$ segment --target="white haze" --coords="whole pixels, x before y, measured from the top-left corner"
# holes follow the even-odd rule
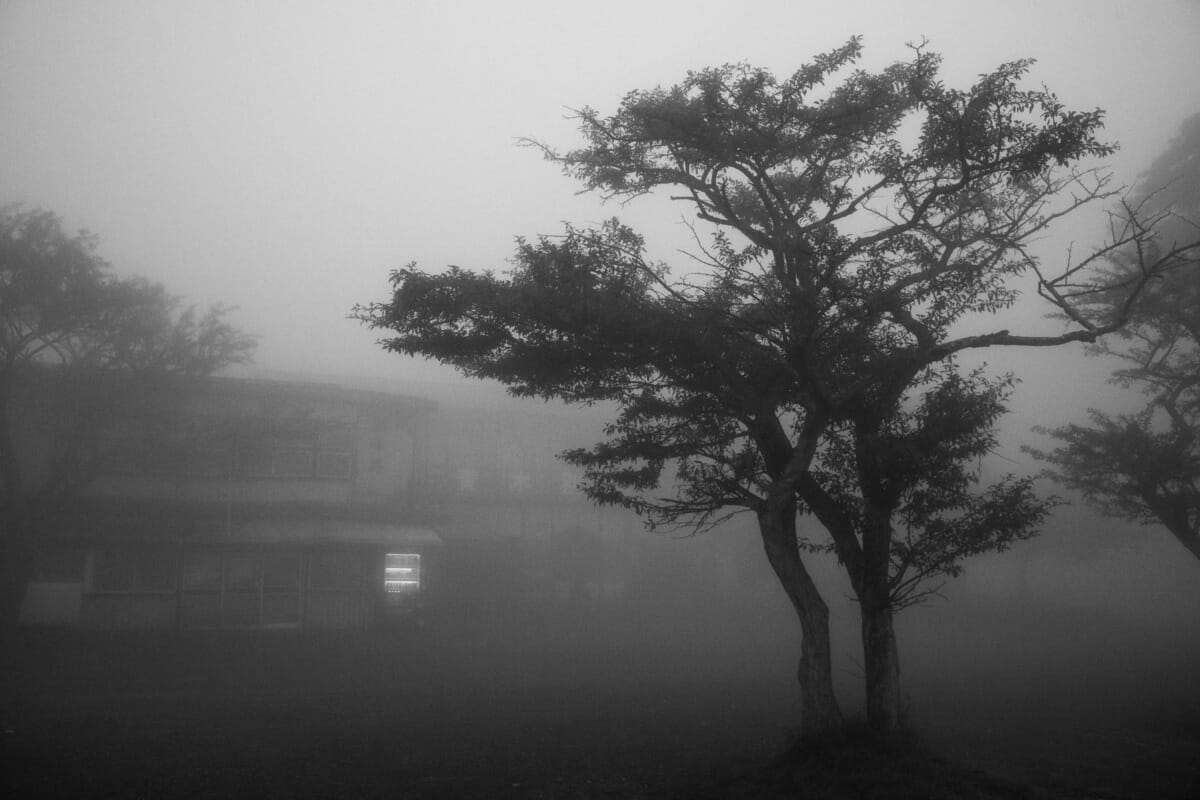
[[[1050,86],[1070,108],[1107,108],[1107,136],[1123,146],[1110,162],[1120,182],[1132,184],[1200,105],[1200,1],[1050,0],[883,2],[876,0],[744,0],[476,1],[0,0],[0,202],[47,208],[100,236],[102,253],[121,274],[146,274],[196,304],[235,304],[234,323],[263,337],[254,370],[352,379],[372,388],[456,377],[434,366],[381,352],[373,334],[347,318],[354,304],[386,300],[388,271],[408,263],[502,270],[516,237],[558,233],[564,220],[587,225],[617,214],[643,231],[653,256],[688,270],[686,206],[655,198],[625,206],[602,204],[517,140],[529,136],[566,149],[579,142],[568,109],[587,105],[611,113],[627,91],[675,83],[689,70],[738,60],[766,66],[781,76],[857,34],[864,35],[866,69],[907,57],[906,43],[923,39],[944,56],[943,78],[959,88],[1007,60],[1036,58],[1029,84]],[[952,748],[957,731],[1000,739],[1005,730],[1035,730],[1038,703],[1055,692],[1087,700],[1090,714],[1064,728],[1082,736],[1126,688],[1165,706],[1183,696],[1194,710],[1200,589],[1195,562],[1159,527],[1140,531],[1077,506],[1061,509],[1039,540],[975,560],[946,591],[955,599],[901,617],[901,659],[923,723]],[[797,626],[747,517],[706,539],[654,560],[656,625],[627,633],[642,651],[588,662],[619,678],[623,659],[670,675],[671,688],[707,674],[735,675],[782,718],[793,696]],[[1128,399],[1105,380],[1109,367],[1076,348],[981,353],[991,366],[1022,378],[990,473],[1039,469],[1019,446],[1036,440],[1029,428],[1079,419],[1089,406],[1118,409]],[[810,559],[834,615],[837,678],[852,710],[861,689],[856,608],[843,570],[829,557]],[[513,724],[497,715],[479,733],[431,700],[426,712],[446,738],[414,725],[409,742],[427,738],[438,759],[506,743]],[[491,658],[463,658],[458,668],[523,713],[527,687],[553,673],[554,661],[532,646],[527,664],[513,656],[510,680],[497,682]],[[1039,251],[1051,265],[1103,235],[1102,214],[1093,214],[1042,240]],[[704,559],[706,580],[717,573],[738,590],[736,603],[699,605],[690,567]],[[701,690],[719,730],[734,706],[716,683]],[[644,751],[656,759],[687,728],[663,712],[664,736]],[[110,726],[75,726],[61,728],[106,742],[102,768],[111,761]],[[147,726],[171,757],[137,762],[167,764],[190,746]],[[496,394],[454,387],[437,396],[483,405]],[[345,690],[326,704],[355,725],[386,715],[342,711]],[[1020,323],[1047,327],[1036,306],[1021,306]],[[714,631],[754,645],[746,652],[709,639]],[[460,712],[478,696],[461,682],[446,698],[462,698]],[[970,708],[982,700],[993,705],[995,729]],[[620,737],[650,738],[638,718]],[[294,725],[288,709],[264,742]],[[1028,738],[1038,746],[1056,739],[1049,727]],[[330,741],[298,727],[308,748]],[[387,760],[403,753],[389,729]],[[674,635],[680,666],[661,646]],[[179,725],[204,736],[220,727]],[[373,741],[359,726],[353,746]],[[1087,679],[1091,694],[1071,695]],[[646,547],[675,546],[663,536]]]
[[[147,274],[193,302],[236,304],[235,323],[262,336],[258,369],[373,378],[452,377],[428,365],[384,354],[368,331],[346,318],[353,305],[386,298],[388,270],[414,260],[433,270],[450,264],[503,270],[515,237],[558,232],[564,220],[585,224],[619,214],[645,231],[653,256],[688,267],[675,250],[689,245],[683,206],[659,200],[605,207],[516,140],[528,135],[565,148],[578,142],[568,109],[588,105],[611,112],[626,91],[678,81],[688,69],[745,60],[785,75],[812,56],[863,33],[868,69],[906,56],[905,43],[925,39],[944,56],[944,79],[961,87],[1005,60],[1037,58],[1030,82],[1047,84],[1071,107],[1108,109],[1108,136],[1124,146],[1111,163],[1122,181],[1131,183],[1200,103],[1200,5],[1195,2],[840,2],[508,2],[103,2],[28,0],[0,4],[0,201],[48,208],[101,236],[103,254],[123,273]],[[1090,406],[1117,402],[1100,363],[1082,362],[1074,353],[988,354],[990,360],[1027,378],[1018,396],[1016,428],[1060,421]],[[1097,237],[1101,227],[1091,218],[1042,243],[1047,259],[1062,259],[1071,240]]]

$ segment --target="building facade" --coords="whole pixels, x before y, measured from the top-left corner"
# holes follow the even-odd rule
[[[418,614],[429,594],[443,542],[429,522],[427,450],[433,403],[416,397],[306,382],[227,379],[190,380],[165,381],[127,398],[96,438],[96,473],[66,507],[43,522],[21,619],[29,625],[70,625],[104,629],[205,628],[366,628]],[[61,426],[32,414],[25,439],[52,457]]]

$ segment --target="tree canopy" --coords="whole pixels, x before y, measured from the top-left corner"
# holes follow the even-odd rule
[[[1165,526],[1193,555],[1200,559],[1200,400],[1200,248],[1193,244],[1200,236],[1200,117],[1198,113],[1184,122],[1178,135],[1142,177],[1131,202],[1148,209],[1161,233],[1157,240],[1146,245],[1154,252],[1173,249],[1186,258],[1148,284],[1128,313],[1128,324],[1114,336],[1093,348],[1093,353],[1115,361],[1114,382],[1144,395],[1145,405],[1135,413],[1111,414],[1092,408],[1088,424],[1074,423],[1044,431],[1062,443],[1050,451],[1032,450],[1052,465],[1050,474],[1105,511],[1133,521]],[[1126,249],[1113,253],[1111,271],[1116,280],[1137,281],[1143,253]],[[1108,292],[1099,294],[1092,303],[1099,313],[1123,314],[1123,300]]]
[[[88,232],[66,233],[58,216],[46,210],[27,210],[12,206],[0,210],[0,351],[0,377],[7,378],[13,370],[35,365],[203,375],[250,358],[256,343],[255,338],[235,329],[226,319],[229,308],[216,306],[203,312],[186,306],[163,286],[139,277],[121,278],[113,274],[110,265],[97,255],[98,238]]]
[[[675,87],[629,92],[611,117],[587,108],[577,113],[584,146],[564,153],[537,143],[546,157],[603,197],[627,200],[664,188],[711,228],[709,240],[697,233],[696,271],[681,275],[647,259],[643,238],[619,222],[519,243],[507,275],[457,269],[431,275],[412,265],[393,273],[391,300],[359,309],[361,319],[387,332],[386,349],[438,359],[472,376],[499,379],[518,394],[618,404],[605,441],[565,456],[585,468],[585,491],[600,502],[625,504],[659,523],[705,525],[738,508],[757,514],[766,552],[799,617],[804,634],[800,671],[806,731],[837,724],[829,683],[827,611],[803,564],[795,514],[810,513],[825,529],[862,607],[869,717],[882,730],[898,724],[900,697],[891,610],[920,595],[922,580],[957,571],[961,558],[1029,536],[1048,509],[1026,481],[1010,478],[979,492],[973,464],[993,445],[991,427],[1003,409],[1009,378],[958,373],[956,354],[992,346],[1051,346],[1095,339],[1120,327],[1124,318],[1087,303],[1105,277],[1094,270],[1111,250],[1140,245],[1142,278],[1105,287],[1132,297],[1179,256],[1176,249],[1149,250],[1156,237],[1130,206],[1112,215],[1111,237],[1096,252],[1053,271],[1043,266],[1030,244],[1070,212],[1118,194],[1108,174],[1080,163],[1114,149],[1097,138],[1103,113],[1070,111],[1051,92],[1020,87],[1031,61],[1003,64],[963,91],[946,87],[938,78],[939,57],[918,45],[911,58],[874,73],[852,68],[862,49],[854,39],[782,79],[744,64],[694,71]],[[1067,318],[1066,330],[1052,334],[1014,332],[1000,325],[962,334],[964,320],[986,321],[1015,304],[1024,281]]]
[[[206,376],[226,366],[249,360],[257,340],[228,323],[228,308],[219,305],[202,312],[185,304],[161,285],[142,278],[120,278],[98,254],[98,238],[87,232],[68,233],[57,215],[47,210],[0,207],[0,517],[4,522],[4,621],[14,621],[30,547],[40,518],[83,489],[92,480],[103,457],[96,445],[106,426],[113,424],[128,398],[145,389],[145,382],[166,375]],[[57,433],[48,463],[34,465],[17,441],[18,425],[28,425],[33,417],[52,420]],[[25,417],[16,419],[17,405]]]

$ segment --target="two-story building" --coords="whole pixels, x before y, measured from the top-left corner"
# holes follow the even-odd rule
[[[415,397],[314,383],[215,378],[201,381],[176,380],[157,384],[106,425],[95,447],[100,459],[98,472],[78,498],[44,523],[22,611],[24,623],[77,625],[93,628],[363,628],[419,609],[428,591],[442,542],[429,523],[427,457],[432,402]],[[40,438],[53,450],[54,420],[48,420]]]
[[[565,449],[589,445],[601,438],[605,411],[510,398],[500,387],[477,383],[323,383],[289,378],[272,380],[241,378],[157,381],[133,393],[118,393],[126,407],[112,410],[95,447],[100,467],[81,493],[43,525],[22,614],[25,624],[116,628],[361,628],[415,616],[412,611],[430,607],[488,613],[542,603],[621,601],[649,581],[647,536],[632,513],[594,505],[577,489],[582,474],[557,457]],[[63,422],[51,413],[31,414],[25,440],[51,453]]]

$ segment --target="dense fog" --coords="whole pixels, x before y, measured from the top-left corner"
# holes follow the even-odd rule
[[[801,625],[768,560],[755,515],[742,512],[706,530],[651,528],[629,509],[596,506],[579,489],[584,474],[559,454],[600,442],[616,406],[511,398],[500,384],[464,378],[448,366],[387,352],[354,314],[390,299],[389,272],[412,262],[436,275],[452,265],[504,274],[516,242],[618,216],[645,236],[647,253],[678,277],[701,273],[709,229],[693,229],[694,209],[658,190],[629,204],[586,193],[525,138],[565,151],[578,146],[577,108],[612,113],[628,91],[676,84],[691,70],[749,61],[783,75],[856,34],[864,36],[864,70],[903,59],[922,38],[943,57],[943,81],[960,86],[1012,59],[1035,59],[1026,83],[1050,88],[1070,108],[1105,108],[1103,139],[1122,145],[1102,162],[1131,187],[1200,107],[1200,4],[1180,1],[1144,6],[1117,2],[836,4],[606,3],[43,3],[0,4],[0,208],[44,209],[97,236],[96,253],[121,279],[141,275],[258,339],[253,361],[227,364],[210,383],[127,384],[94,390],[122,416],[95,447],[110,461],[40,534],[54,545],[30,556],[19,630],[6,634],[0,664],[0,783],[20,796],[263,797],[715,797],[776,756],[798,732]],[[964,560],[962,575],[931,580],[929,596],[895,618],[906,728],[938,755],[1037,788],[1033,796],[1188,797],[1200,783],[1200,563],[1163,528],[1100,512],[1072,490],[1039,477],[1036,493],[1060,499],[1035,538]],[[1077,342],[1054,348],[978,349],[960,363],[1016,378],[990,454],[974,465],[985,482],[1046,469],[1027,449],[1053,446],[1038,428],[1085,422],[1090,409],[1134,414],[1145,398],[1110,379],[1116,363]],[[845,716],[866,717],[860,605],[830,537],[811,513],[799,516],[804,561],[830,611],[834,687]],[[54,475],[76,391],[37,380],[11,393],[15,433],[0,452],[30,454],[27,484]],[[1030,244],[1050,271],[1105,239],[1106,209],[1086,207]],[[1028,283],[997,327],[1052,337],[1064,329]],[[962,334],[992,331],[991,318],[971,319]]]

